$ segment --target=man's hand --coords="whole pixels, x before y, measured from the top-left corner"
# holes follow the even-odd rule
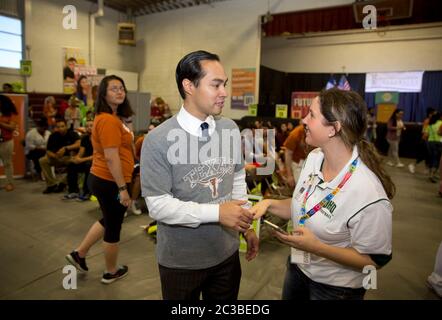
[[[244,237],[247,243],[247,247],[246,260],[249,261],[253,260],[257,255],[259,250],[259,240],[254,230],[253,229],[249,229],[244,235]]]
[[[74,156],[71,160],[72,163],[79,164],[83,162],[81,158],[77,156],[75,158]]]
[[[240,206],[248,202],[244,200],[232,200],[234,201],[227,202],[220,205],[219,212],[219,223],[225,226],[236,230],[240,232],[244,232],[248,230],[253,219],[253,215],[247,210]]]
[[[59,149],[56,153],[57,158],[60,158],[64,156],[66,149],[66,147],[63,147]]]

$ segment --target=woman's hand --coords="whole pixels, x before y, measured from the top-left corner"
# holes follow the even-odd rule
[[[308,252],[315,253],[317,252],[319,247],[321,246],[322,242],[318,240],[311,230],[306,227],[296,227],[291,234],[285,235],[279,232],[274,231],[274,235],[282,242],[294,248]]]
[[[256,220],[263,216],[264,215],[271,204],[271,200],[270,199],[266,199],[261,201],[256,204],[250,209],[249,210],[253,215],[253,219]]]
[[[131,205],[131,201],[132,201],[129,195],[127,190],[124,190],[119,192],[119,200],[121,205],[128,207]]]

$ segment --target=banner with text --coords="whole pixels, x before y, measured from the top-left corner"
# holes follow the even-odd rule
[[[396,72],[374,73],[366,73],[366,79],[365,92],[377,92],[381,91],[394,92],[421,92],[423,75],[424,71],[418,71],[414,72]]]
[[[231,108],[233,109],[248,110],[248,105],[255,103],[255,96],[256,74],[255,68],[243,68],[241,69],[232,69],[232,81]]]
[[[317,92],[292,92],[291,103],[291,118],[294,119],[302,119],[307,113],[310,105],[314,97],[315,98],[319,93]]]

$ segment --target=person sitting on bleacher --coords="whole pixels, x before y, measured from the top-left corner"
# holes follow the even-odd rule
[[[41,178],[41,168],[39,162],[40,158],[44,157],[46,153],[46,148],[49,137],[51,133],[48,129],[48,124],[46,119],[42,118],[40,121],[36,122],[36,127],[29,130],[26,135],[25,142],[25,148],[26,158],[33,162],[34,170],[38,177]]]
[[[80,138],[78,134],[71,130],[68,130],[64,119],[57,119],[56,124],[57,131],[51,134],[48,141],[46,155],[39,160],[46,183],[47,187],[43,192],[44,194],[62,192],[66,185],[64,176],[63,181],[58,181],[54,175],[51,166],[66,166],[69,164],[71,157],[71,153],[79,149],[80,143]]]
[[[77,199],[77,197],[79,201],[85,201],[89,200],[90,196],[90,192],[87,185],[87,180],[90,170],[92,163],[93,153],[93,149],[91,141],[91,134],[93,126],[93,119],[86,121],[86,132],[82,135],[81,139],[79,152],[76,156],[72,158],[70,163],[68,164],[67,171],[68,193],[64,195],[63,200],[68,200]],[[82,192],[83,193],[79,194],[78,173],[84,173],[84,178],[83,183]]]

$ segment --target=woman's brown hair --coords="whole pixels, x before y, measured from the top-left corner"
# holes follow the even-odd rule
[[[319,95],[321,112],[330,125],[334,125],[335,122],[340,122],[341,128],[337,133],[347,147],[352,148],[356,145],[361,159],[368,168],[379,178],[388,197],[392,199],[396,193],[396,188],[391,178],[386,171],[382,164],[380,156],[372,143],[368,142],[365,138],[365,134],[367,127],[367,107],[365,102],[358,93],[351,91],[345,91],[337,89],[322,90]]]

